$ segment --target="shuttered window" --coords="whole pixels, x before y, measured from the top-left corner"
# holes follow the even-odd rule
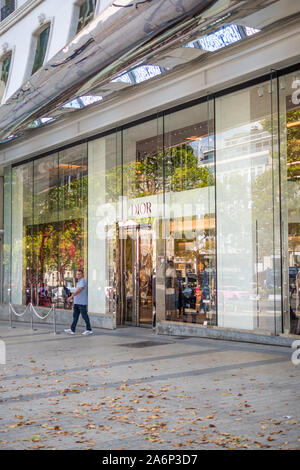
[[[37,39],[37,42],[35,56],[32,72],[33,75],[38,69],[42,67],[45,58],[47,47],[49,36],[50,28],[50,24],[48,27],[41,32]]]
[[[96,0],[85,0],[81,6],[80,7],[77,29],[76,33],[77,33],[83,29],[93,18],[96,4]]]
[[[8,78],[10,67],[12,55],[10,52],[10,54],[6,56],[6,58],[2,61],[1,76],[1,84],[2,82],[5,86],[6,85]]]

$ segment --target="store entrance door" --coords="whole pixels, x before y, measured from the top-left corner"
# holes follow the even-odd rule
[[[120,310],[120,321],[121,325],[141,326],[147,326],[152,325],[153,307],[153,234],[151,224],[142,224],[140,225],[128,225],[119,228],[120,256],[120,268],[121,274],[120,279],[121,283],[120,290],[121,295]]]

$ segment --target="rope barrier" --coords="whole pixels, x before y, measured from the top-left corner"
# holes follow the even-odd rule
[[[47,313],[47,314],[43,316],[39,315],[37,311],[35,309],[32,303],[29,303],[26,307],[23,313],[17,313],[11,303],[9,303],[9,308],[10,326],[12,329],[12,314],[16,315],[17,317],[21,317],[25,315],[27,311],[32,313],[31,314],[31,328],[33,331],[33,312],[39,319],[44,320],[53,312],[53,318],[54,334],[56,334],[56,312],[55,303],[53,303],[50,309]]]
[[[25,309],[23,313],[19,314],[16,312],[11,304],[9,304],[9,306],[11,310],[17,317],[21,317],[26,314],[28,308],[29,306],[29,310],[30,312],[31,304],[28,304]]]
[[[33,305],[31,303],[31,308],[32,310],[39,319],[43,320],[47,318],[52,312],[52,311],[54,308],[54,303],[48,313],[44,316],[43,317],[38,314],[35,309]]]

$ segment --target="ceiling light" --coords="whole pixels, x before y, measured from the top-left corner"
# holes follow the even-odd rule
[[[288,128],[298,126],[300,125],[300,121],[293,121],[295,122],[290,122],[286,124],[287,129]]]

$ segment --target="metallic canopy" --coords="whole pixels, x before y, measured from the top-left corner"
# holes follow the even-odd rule
[[[176,60],[180,60],[178,50],[185,43],[199,37],[199,35],[225,24],[229,24],[270,3],[270,0],[142,0],[115,0],[90,23],[65,47],[37,72],[0,107],[0,138],[5,139],[13,133],[22,133],[31,124],[51,115],[57,117],[75,110],[70,106],[64,106],[68,101],[77,99],[84,94],[93,94],[99,87],[103,87],[131,67],[150,62],[157,63],[166,52]],[[191,57],[196,56],[195,53],[190,52]],[[107,87],[110,92],[114,87]]]

